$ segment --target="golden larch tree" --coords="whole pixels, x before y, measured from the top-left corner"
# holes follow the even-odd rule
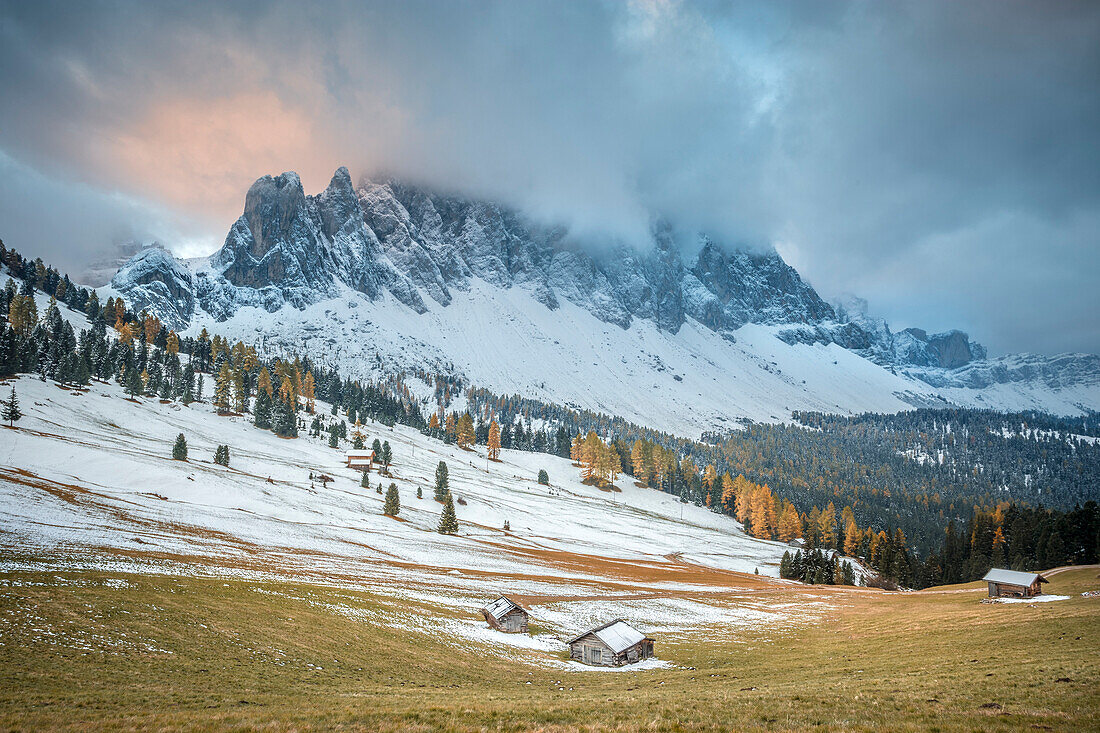
[[[501,447],[501,432],[500,427],[496,420],[492,419],[489,426],[487,441],[488,458],[495,461],[499,459]]]

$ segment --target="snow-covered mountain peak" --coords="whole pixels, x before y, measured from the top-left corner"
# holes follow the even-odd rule
[[[318,329],[341,336],[321,336],[312,347],[317,358],[366,357],[388,342],[386,357],[394,370],[465,363],[465,377],[507,392],[533,387],[521,372],[504,379],[486,379],[484,353],[470,359],[456,350],[491,348],[527,352],[535,340],[549,343],[539,357],[570,364],[569,372],[588,367],[618,372],[632,360],[614,350],[637,348],[643,331],[659,338],[682,383],[696,360],[716,363],[707,390],[738,390],[746,384],[737,380],[771,371],[772,397],[730,402],[730,419],[783,419],[794,409],[899,409],[901,405],[952,401],[990,405],[966,390],[999,390],[994,403],[1020,409],[1084,410],[1100,408],[1100,371],[1085,354],[1048,361],[987,361],[985,350],[960,330],[930,335],[917,328],[894,333],[884,321],[868,316],[863,302],[829,305],[777,252],[732,248],[704,232],[684,235],[673,222],[654,217],[648,247],[593,241],[562,226],[551,226],[497,203],[444,194],[393,179],[353,181],[348,169],[341,167],[323,192],[307,196],[296,173],[261,177],[248,189],[242,216],[232,226],[221,249],[202,265],[185,266],[164,253],[135,255],[116,275],[111,287],[131,302],[155,311],[175,329],[202,322],[216,330],[248,321],[251,333],[299,349]],[[837,347],[853,352],[887,374],[867,379],[868,389],[882,394],[858,396],[846,386],[844,398],[819,392],[841,376],[814,383],[791,380],[790,373],[808,373],[804,360],[830,359],[819,347]],[[480,342],[456,346],[446,334],[422,330],[428,318],[437,329],[460,330],[473,320],[482,324]],[[578,400],[576,393],[551,382],[571,377],[550,368],[536,388],[542,398]],[[660,383],[671,364],[654,352],[632,367],[636,378],[649,369]],[[713,397],[699,383],[697,392],[676,395],[684,410],[697,413]],[[409,353],[400,333],[385,335],[386,323],[420,334],[419,353]],[[568,334],[552,333],[543,313],[561,319],[567,303],[573,328]],[[758,346],[763,333],[779,351],[716,348],[742,339]],[[505,320],[528,325],[502,342],[492,334]],[[573,358],[599,341],[607,344],[587,367]],[[624,401],[593,394],[590,406],[622,406]],[[644,389],[643,385],[593,385],[593,390]],[[351,313],[371,324],[343,331]],[[842,361],[833,358],[813,368],[831,373]],[[707,427],[721,427],[721,416],[708,409]],[[279,319],[256,318],[252,309],[283,314]],[[304,335],[291,321],[310,324]],[[689,248],[676,237],[696,237]],[[319,307],[330,321],[317,321]]]

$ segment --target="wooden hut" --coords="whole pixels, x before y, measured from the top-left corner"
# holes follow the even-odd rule
[[[1041,584],[1049,582],[1039,574],[995,568],[990,570],[983,579],[988,585],[989,597],[1014,597],[1029,598],[1041,594]]]
[[[621,619],[617,619],[607,624],[591,629],[569,640],[571,658],[586,664],[602,666],[622,666],[652,657],[654,640],[634,628]]]
[[[374,450],[350,450],[346,455],[346,467],[361,471],[369,471],[374,461]]]
[[[499,598],[482,609],[482,613],[489,626],[506,633],[527,633],[529,615],[528,611],[503,595]]]

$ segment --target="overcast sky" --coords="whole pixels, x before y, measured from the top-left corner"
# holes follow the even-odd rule
[[[220,245],[255,177],[296,169],[309,193],[323,189],[336,166],[348,165],[354,176],[379,171],[521,206],[535,216],[635,239],[655,214],[714,232],[729,242],[774,246],[826,297],[857,293],[896,327],[962,328],[995,352],[1100,350],[1100,2],[665,2],[527,2],[249,3],[0,2],[0,239],[22,251],[76,269],[125,238],[158,238],[182,254],[208,253]]]

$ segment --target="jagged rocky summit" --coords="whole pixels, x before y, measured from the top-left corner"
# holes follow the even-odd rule
[[[634,319],[647,319],[674,334],[689,316],[715,331],[732,331],[747,323],[843,326],[832,309],[777,253],[726,249],[704,234],[688,245],[699,253],[687,262],[668,222],[653,225],[651,247],[639,249],[624,243],[610,249],[590,247],[563,228],[540,224],[499,205],[441,195],[395,181],[364,181],[354,188],[347,168],[339,168],[322,194],[306,196],[297,173],[259,178],[248,191],[242,216],[233,225],[222,248],[192,274],[160,248],[142,251],[122,267],[111,284],[141,307],[168,308],[171,322],[182,327],[197,308],[222,321],[244,306],[257,306],[273,312],[287,304],[298,308],[334,296],[344,286],[375,300],[386,292],[416,312],[425,312],[429,300],[446,308],[454,291],[465,291],[474,277],[498,287],[522,287],[546,307],[554,310],[562,297],[586,309],[601,320],[627,329]]]
[[[183,264],[157,246],[137,253],[114,276],[110,286],[138,307],[151,309],[175,329],[184,329],[200,313],[222,322],[249,305],[274,313],[285,307],[302,309],[352,290],[373,301],[391,297],[418,315],[451,305],[456,293],[468,291],[476,280],[501,289],[520,288],[551,311],[567,300],[604,322],[627,330],[637,320],[651,321],[659,330],[675,335],[689,318],[732,341],[736,330],[749,323],[776,327],[776,336],[788,344],[837,344],[881,366],[931,385],[981,388],[993,384],[1033,379],[1053,385],[1100,376],[1096,356],[986,358],[985,349],[959,330],[931,335],[917,328],[894,333],[884,321],[867,316],[866,304],[854,299],[835,305],[827,303],[776,252],[729,247],[703,232],[684,242],[668,221],[655,220],[647,246],[595,246],[562,227],[540,223],[502,205],[442,194],[394,180],[363,180],[355,187],[347,168],[339,168],[323,192],[307,196],[296,172],[261,177],[247,192],[243,214],[231,228],[221,249],[208,259]]]

